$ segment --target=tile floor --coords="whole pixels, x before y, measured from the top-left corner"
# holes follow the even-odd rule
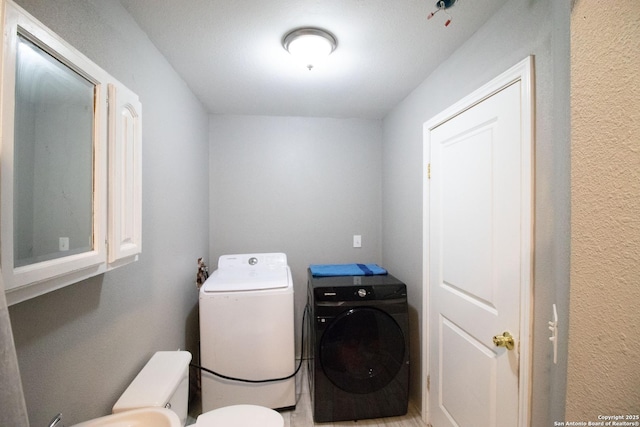
[[[352,421],[345,421],[330,423],[314,423],[313,420],[309,390],[305,366],[298,375],[296,379],[297,400],[295,409],[281,412],[285,421],[285,427],[311,427],[315,426],[326,427],[345,427],[349,426],[356,427],[364,426],[371,427],[424,427],[419,411],[410,403],[408,412],[405,416],[366,420]],[[198,407],[193,407],[187,425],[194,423],[198,413]]]

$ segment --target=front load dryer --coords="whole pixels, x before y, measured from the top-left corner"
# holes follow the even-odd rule
[[[200,288],[199,301],[201,366],[232,379],[225,379],[202,370],[202,412],[237,404],[252,404],[277,409],[295,407],[295,377],[273,382],[256,383],[242,382],[234,379],[244,379],[255,381],[288,377],[295,371],[294,296],[292,277],[285,253],[267,253],[260,254],[224,255],[219,258],[218,267]]]
[[[311,403],[314,421],[318,423],[398,416],[407,414],[409,383],[409,329],[406,285],[391,275],[317,277],[308,271],[308,295],[310,308],[309,341],[311,353],[308,362]]]

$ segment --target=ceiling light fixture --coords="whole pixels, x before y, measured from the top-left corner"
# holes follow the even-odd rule
[[[284,48],[297,60],[310,70],[321,62],[337,48],[337,41],[335,37],[327,31],[317,28],[299,28],[286,34],[282,42]]]

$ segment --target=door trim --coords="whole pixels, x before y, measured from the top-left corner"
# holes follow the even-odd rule
[[[423,124],[423,270],[422,333],[423,337],[421,346],[422,356],[422,419],[429,426],[430,415],[428,404],[429,392],[426,386],[428,382],[430,336],[428,327],[429,315],[429,241],[430,237],[429,224],[429,187],[430,143],[431,131],[443,123],[478,104],[508,86],[516,82],[521,81],[521,115],[522,127],[521,187],[522,193],[521,208],[522,222],[521,229],[522,239],[521,244],[522,262],[520,274],[521,278],[520,306],[519,379],[519,404],[518,427],[528,427],[530,416],[532,360],[533,266],[534,248],[533,244],[534,228],[533,214],[534,202],[533,172],[534,168],[534,101],[534,57],[530,56]]]

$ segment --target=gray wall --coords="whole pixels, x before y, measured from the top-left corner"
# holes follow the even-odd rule
[[[318,118],[250,116],[212,116],[210,122],[210,269],[214,270],[219,256],[224,254],[258,252],[286,252],[292,272],[296,302],[296,334],[300,332],[300,320],[306,299],[306,268],[312,263],[381,262],[381,121],[371,120]],[[362,234],[362,248],[352,248],[353,234]]]
[[[108,273],[10,307],[10,312],[30,421],[33,426],[44,426],[56,412],[62,411],[67,425],[109,413],[111,406],[155,350],[196,349],[197,325],[196,259],[200,256],[208,257],[208,115],[188,88],[117,1],[87,0],[21,0],[20,4],[71,44],[139,95],[143,106],[143,251],[138,262]]]
[[[383,146],[383,263],[408,284],[412,310],[411,324],[415,339],[421,326],[422,304],[422,231],[423,123],[471,92],[531,54],[535,56],[536,101],[535,192],[535,233],[533,387],[532,426],[552,425],[552,420],[563,420],[566,373],[566,337],[560,341],[559,365],[552,365],[547,321],[552,319],[552,303],[558,303],[561,338],[567,336],[569,273],[569,95],[569,0],[511,0],[384,119]],[[413,366],[412,398],[420,404],[422,391],[417,363],[420,357],[420,348],[412,348]]]

